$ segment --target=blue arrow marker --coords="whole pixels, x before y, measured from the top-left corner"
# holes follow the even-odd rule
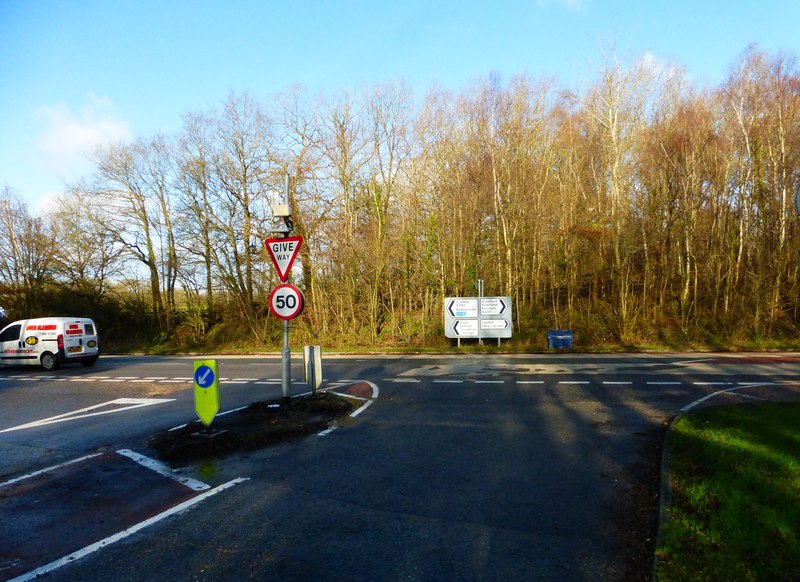
[[[194,380],[196,384],[202,388],[208,388],[214,383],[215,377],[213,370],[209,367],[205,365],[202,365],[197,368],[194,375]]]

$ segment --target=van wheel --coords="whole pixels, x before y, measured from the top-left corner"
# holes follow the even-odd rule
[[[41,355],[40,361],[43,368],[47,371],[51,371],[56,370],[59,366],[58,360],[55,355],[49,352],[46,352]]]

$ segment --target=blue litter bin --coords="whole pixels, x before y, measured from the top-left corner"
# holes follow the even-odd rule
[[[548,349],[572,349],[573,345],[573,339],[574,335],[572,330],[548,330]]]

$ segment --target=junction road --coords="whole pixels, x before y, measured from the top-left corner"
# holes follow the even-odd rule
[[[791,354],[545,355],[325,357],[325,387],[336,387],[362,380],[373,384],[378,398],[362,413],[328,434],[172,470],[149,461],[148,437],[193,418],[191,358],[102,358],[93,369],[67,368],[48,374],[25,368],[0,368],[0,514],[6,532],[0,538],[0,580],[51,569],[47,579],[184,580],[256,579],[417,580],[625,580],[645,577],[654,528],[655,499],[641,508],[642,488],[657,467],[662,429],[682,408],[796,396],[800,383],[800,357]],[[274,357],[220,358],[222,410],[280,396],[280,360]],[[293,393],[306,392],[307,386],[295,383]],[[302,377],[297,359],[292,377]]]

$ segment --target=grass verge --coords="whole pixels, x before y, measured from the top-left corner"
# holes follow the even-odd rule
[[[656,579],[660,581],[689,580],[800,580],[800,404],[766,403],[706,409],[677,420],[667,439],[671,495],[656,547]]]

